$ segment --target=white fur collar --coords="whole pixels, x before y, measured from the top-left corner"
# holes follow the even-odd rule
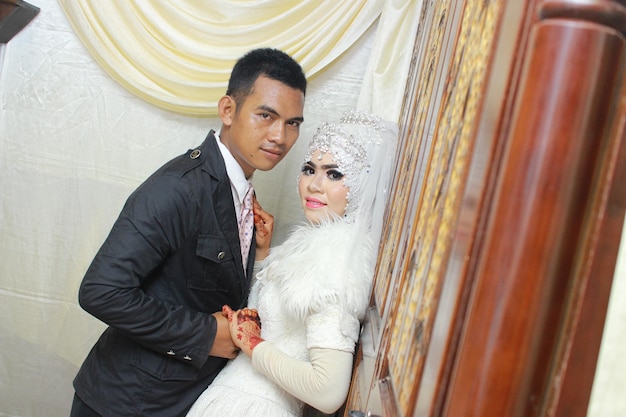
[[[334,299],[359,318],[363,318],[369,299],[375,259],[375,251],[367,230],[357,223],[349,223],[339,220],[328,224],[318,225],[300,225],[290,235],[284,243],[272,249],[266,261],[266,266],[256,277],[262,281],[275,281],[281,290],[281,302],[294,317],[302,319],[312,312],[320,310],[329,300]]]

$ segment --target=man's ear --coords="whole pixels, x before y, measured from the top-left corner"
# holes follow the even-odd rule
[[[236,110],[236,101],[230,96],[226,95],[221,97],[218,103],[218,113],[223,125],[226,126],[231,126],[233,121]]]

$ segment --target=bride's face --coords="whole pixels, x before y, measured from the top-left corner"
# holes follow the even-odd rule
[[[332,214],[340,216],[344,216],[348,201],[348,193],[349,189],[344,185],[344,174],[340,172],[331,154],[325,153],[320,155],[320,151],[315,151],[312,155],[311,160],[305,163],[302,167],[302,171],[299,179],[298,188],[304,213],[308,220],[314,223],[318,223],[323,219],[333,218]]]

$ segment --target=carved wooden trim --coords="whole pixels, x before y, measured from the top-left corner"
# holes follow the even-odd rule
[[[476,124],[482,107],[501,2],[467,1],[464,7],[455,48],[446,82],[448,87],[441,99],[436,128],[426,170],[424,185],[413,221],[414,229],[409,242],[407,262],[404,272],[407,276],[403,281],[398,296],[398,309],[391,326],[390,343],[395,347],[387,353],[390,378],[398,404],[404,415],[412,415],[430,340],[441,288],[448,262],[458,220],[461,198],[467,182],[469,165],[475,141]]]
[[[552,19],[559,19],[578,20],[596,23],[613,29],[623,34],[626,34],[626,2],[617,0],[580,0],[576,1],[568,0],[544,0],[539,3],[538,10],[539,17],[543,20]]]

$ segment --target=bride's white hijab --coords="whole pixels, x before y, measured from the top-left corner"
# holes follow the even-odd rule
[[[388,197],[397,144],[398,130],[397,124],[386,121],[377,116],[356,109],[345,112],[337,122],[326,122],[321,125],[309,143],[304,162],[312,161],[314,152],[330,153],[338,166],[338,170],[345,175],[344,184],[349,188],[345,219],[349,222],[361,221],[369,225],[373,241],[378,242],[382,229],[385,209]]]

